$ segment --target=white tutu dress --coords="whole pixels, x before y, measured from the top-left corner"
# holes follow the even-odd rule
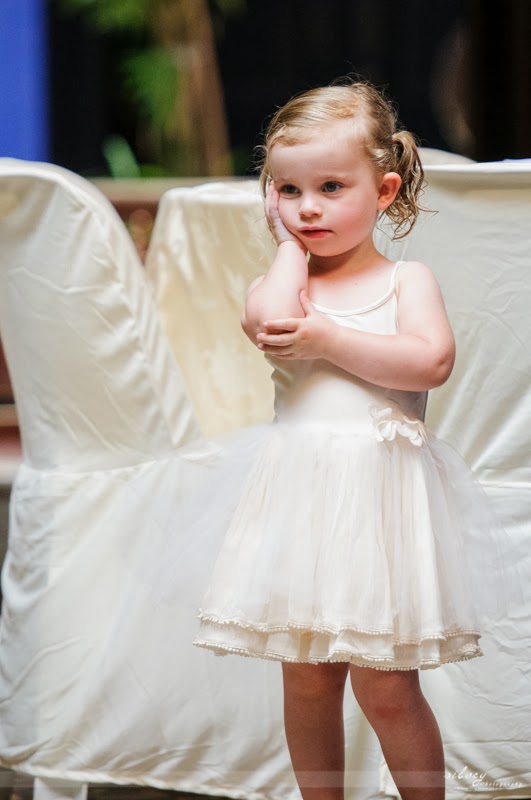
[[[242,431],[224,446],[233,453],[225,456],[230,463],[239,447],[254,451],[241,482],[226,525],[226,532],[200,611],[200,628],[194,643],[222,655],[230,653],[289,662],[321,663],[341,661],[381,669],[426,669],[483,655],[479,646],[481,605],[489,595],[496,560],[492,518],[483,492],[458,454],[428,431],[423,423],[426,393],[391,390],[372,385],[323,360],[284,360],[272,358],[276,417],[272,424]],[[396,265],[387,294],[368,306],[345,312],[314,306],[337,324],[377,334],[397,334],[397,299],[395,291]],[[222,479],[235,491],[230,473]]]

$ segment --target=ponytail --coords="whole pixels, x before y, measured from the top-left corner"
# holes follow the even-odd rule
[[[424,173],[415,140],[412,134],[404,129],[392,134],[392,143],[394,163],[390,170],[398,173],[403,180],[395,199],[385,212],[395,227],[394,239],[404,238],[412,229],[422,208],[418,200],[424,185]]]

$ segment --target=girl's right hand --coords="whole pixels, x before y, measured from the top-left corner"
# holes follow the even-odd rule
[[[265,199],[265,212],[269,225],[278,245],[284,242],[290,241],[298,244],[306,253],[306,249],[301,241],[288,230],[282,221],[279,212],[279,193],[275,188],[272,180],[268,187]]]

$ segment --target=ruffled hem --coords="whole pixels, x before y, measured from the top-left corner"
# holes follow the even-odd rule
[[[375,633],[365,634],[352,630],[343,630],[341,636],[331,637],[319,631],[289,628],[275,633],[265,633],[242,626],[202,622],[202,638],[194,639],[194,645],[212,652],[218,656],[236,655],[286,663],[309,664],[319,664],[345,662],[356,666],[389,671],[394,670],[433,669],[452,662],[465,661],[482,656],[483,652],[476,641],[481,637],[477,632],[453,631],[449,634],[429,635],[413,643],[397,641],[386,635],[379,636]]]
[[[218,656],[232,654],[290,663],[323,663],[346,662],[356,665],[388,670],[404,670],[436,668],[447,663],[467,660],[484,655],[478,644],[480,632],[470,630],[454,630],[423,634],[416,639],[400,638],[388,631],[365,631],[353,626],[336,629],[310,626],[306,627],[293,623],[267,629],[263,626],[202,616],[200,635],[193,641],[194,645],[211,651]]]
[[[435,661],[424,661],[412,666],[401,666],[393,662],[393,665],[384,665],[374,660],[370,660],[368,656],[359,655],[355,657],[346,653],[344,657],[338,652],[333,658],[319,659],[310,659],[306,661],[274,654],[259,655],[250,651],[236,647],[216,648],[209,644],[197,640],[193,643],[198,647],[209,650],[219,657],[230,655],[235,655],[285,663],[307,663],[311,664],[332,663],[349,663],[355,666],[371,668],[386,671],[411,671],[417,669],[423,670],[428,669],[435,669],[449,663],[455,663],[470,660],[484,655],[479,646],[472,651],[443,660]]]

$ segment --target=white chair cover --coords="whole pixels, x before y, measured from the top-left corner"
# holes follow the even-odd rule
[[[447,782],[480,797],[502,797],[507,789],[517,797],[527,797],[531,783],[531,718],[529,714],[531,666],[531,472],[529,462],[531,447],[531,354],[528,344],[531,333],[531,286],[528,278],[531,267],[531,162],[500,162],[489,164],[432,165],[426,168],[428,187],[424,199],[427,206],[438,213],[425,216],[403,242],[392,245],[380,233],[380,241],[390,258],[413,258],[430,264],[439,279],[457,342],[457,359],[450,381],[429,396],[427,423],[463,455],[486,491],[510,538],[511,550],[505,553],[507,570],[514,570],[515,583],[507,586],[507,613],[505,619],[486,630],[481,641],[486,657],[466,665],[455,664],[422,675],[424,689],[441,724],[446,750]]]
[[[210,448],[203,441],[171,350],[158,322],[151,293],[127,232],[109,203],[85,181],[57,167],[1,159],[0,164],[0,316],[2,339],[10,366],[22,431],[23,459],[12,492],[8,551],[2,575],[3,606],[0,624],[0,764],[46,780],[131,783],[237,797],[293,798],[297,795],[283,738],[280,671],[276,665],[234,659],[221,662],[191,644],[196,628],[196,606],[190,600],[196,579],[206,568],[191,556],[182,585],[182,607],[157,601],[126,558],[136,546],[156,548],[157,491],[174,492],[175,502],[194,484],[194,461]]]
[[[264,218],[263,201],[256,181],[205,184],[195,188],[177,188],[166,192],[161,199],[146,262],[146,267],[164,327],[186,380],[188,390],[203,432],[212,435],[271,419],[273,388],[270,379],[271,369],[241,331],[240,320],[243,299],[249,283],[257,276],[265,272],[274,255],[275,245]]]
[[[439,213],[424,215],[407,239],[392,243],[384,225],[376,235],[379,246],[391,259],[414,258],[430,264],[440,281],[458,343],[458,359],[450,382],[430,395],[427,420],[434,431],[461,452],[486,489],[513,543],[505,561],[531,588],[530,391],[531,357],[527,342],[531,335],[531,291],[528,276],[531,265],[531,164],[473,164],[457,157],[452,163],[429,165],[425,159],[428,186],[422,202]],[[245,287],[268,267],[272,242],[265,224],[257,184],[252,182],[172,190],[164,196],[147,260],[148,276],[153,284],[158,306],[202,423],[214,433],[271,417],[272,394],[267,366],[257,351],[249,350],[237,327]],[[482,643],[486,658],[421,673],[423,686],[439,720],[445,744],[448,798],[504,796],[505,789],[523,797],[531,788],[529,694],[531,623],[519,586],[508,587],[506,620],[485,631]],[[348,708],[348,722],[351,738],[348,744],[350,783],[355,784],[355,775],[367,775],[379,756],[378,742],[367,730],[357,708]],[[380,776],[380,792],[397,793],[384,766]],[[182,336],[182,319],[188,331],[201,320],[201,339]],[[370,780],[358,797],[381,796]],[[235,352],[240,358],[235,371]]]
[[[474,163],[472,159],[462,155],[441,150],[436,148],[420,147],[418,149],[423,167],[427,167],[435,165],[450,164],[457,164]]]

